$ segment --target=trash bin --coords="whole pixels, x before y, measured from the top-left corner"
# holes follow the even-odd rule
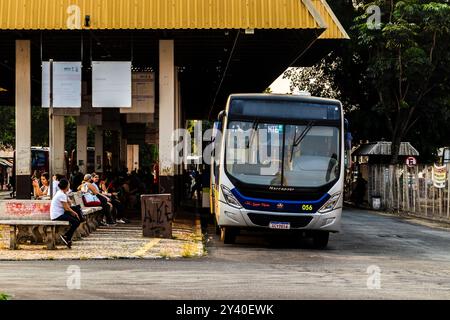
[[[154,195],[141,195],[141,208],[143,231],[143,237],[160,238],[172,238],[172,227],[173,217],[172,198],[171,194],[158,194]]]
[[[372,208],[375,210],[380,210],[381,208],[381,197],[377,196],[373,196],[375,197],[372,197]]]

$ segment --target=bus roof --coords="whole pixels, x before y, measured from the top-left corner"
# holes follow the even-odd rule
[[[246,94],[233,94],[229,96],[230,101],[235,99],[260,100],[266,100],[291,101],[311,103],[319,103],[341,105],[341,103],[339,100],[326,98],[303,95],[278,94],[251,93],[248,93]]]
[[[237,119],[259,119],[287,121],[332,121],[336,122],[342,119],[342,108],[341,104],[338,100],[315,97],[295,95],[259,94],[238,94],[230,96],[227,107],[227,116]]]

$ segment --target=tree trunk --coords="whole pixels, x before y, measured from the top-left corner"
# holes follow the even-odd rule
[[[394,165],[398,164],[398,159],[400,148],[402,137],[398,134],[394,136],[393,136],[391,148],[391,164]]]
[[[400,148],[400,146],[405,134],[409,123],[408,119],[408,114],[407,114],[409,110],[400,110],[397,115],[397,118],[395,122],[394,133],[393,131],[391,150],[391,164],[394,165],[398,164],[398,159]]]

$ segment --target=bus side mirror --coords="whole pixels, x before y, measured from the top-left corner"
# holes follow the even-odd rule
[[[350,131],[349,122],[347,118],[344,118],[344,139],[345,149],[344,147],[345,153],[345,165],[347,169],[351,169],[352,165],[351,160],[352,142],[353,138]]]
[[[226,115],[226,111],[224,110],[223,110],[218,114],[218,118],[217,119],[219,123],[223,123],[223,119],[224,119]]]

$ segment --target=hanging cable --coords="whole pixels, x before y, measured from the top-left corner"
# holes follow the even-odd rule
[[[131,66],[133,70],[134,54],[134,36],[132,32],[131,34],[131,60],[130,58],[131,62]]]
[[[43,56],[43,33],[41,30],[40,35],[40,56],[41,66],[42,68]]]
[[[81,31],[80,39],[81,43],[81,51],[80,56],[81,62],[81,66],[83,69],[84,59],[84,42],[83,31]]]
[[[226,67],[222,75],[217,91],[216,91],[214,99],[209,112],[208,119],[211,119],[211,115],[215,105],[216,101],[221,89],[231,62],[238,42],[241,31],[242,30],[238,30],[235,38],[233,46],[228,59]]]

